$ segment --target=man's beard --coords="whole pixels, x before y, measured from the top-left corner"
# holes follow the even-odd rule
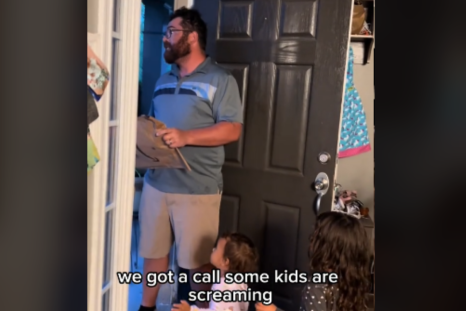
[[[183,57],[191,53],[189,42],[188,44],[188,36],[184,34],[176,44],[172,45],[168,42],[164,43],[165,50],[164,54],[164,58],[167,64],[171,64],[175,63],[178,59]]]

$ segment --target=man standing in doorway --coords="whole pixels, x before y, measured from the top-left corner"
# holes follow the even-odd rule
[[[151,106],[150,115],[165,123],[168,128],[157,133],[171,148],[179,148],[192,170],[163,169],[151,170],[146,173],[141,201],[140,212],[141,229],[140,254],[144,259],[144,274],[151,272],[164,272],[168,270],[169,251],[174,240],[177,250],[177,258],[179,266],[190,270],[190,275],[197,272],[207,272],[213,268],[210,264],[210,256],[218,234],[220,204],[223,187],[223,180],[221,171],[224,161],[224,145],[238,140],[242,132],[243,114],[239,91],[236,81],[230,73],[216,64],[205,54],[207,31],[206,25],[196,10],[181,8],[172,14],[164,39],[165,52],[164,57],[166,62],[173,65],[171,71],[161,76],[156,85]],[[144,284],[142,302],[140,311],[153,311],[160,286],[148,287]],[[210,284],[195,284],[190,277],[192,291],[210,290]],[[196,302],[197,307],[207,307],[208,302]]]

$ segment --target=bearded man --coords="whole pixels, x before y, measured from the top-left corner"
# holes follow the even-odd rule
[[[211,271],[210,256],[218,235],[220,204],[223,188],[222,167],[224,163],[224,145],[238,140],[242,132],[243,114],[238,85],[231,73],[217,65],[206,53],[207,28],[198,11],[182,7],[172,14],[163,40],[165,49],[164,57],[166,62],[172,65],[172,69],[160,77],[156,84],[149,114],[167,125],[167,129],[157,132],[168,146],[179,149],[190,166],[192,171],[177,169],[163,169],[149,170],[145,176],[140,208],[140,254],[144,259],[144,274],[156,272],[167,272],[170,249],[174,241],[177,251],[178,266],[190,270],[191,289],[195,291],[210,291],[210,284],[197,284],[192,281],[192,273]],[[160,285],[148,287],[144,281],[142,304],[140,311],[154,311]],[[195,302],[198,307],[207,307],[209,302]]]

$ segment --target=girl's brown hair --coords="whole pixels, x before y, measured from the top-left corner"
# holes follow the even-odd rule
[[[365,294],[369,288],[370,244],[365,229],[356,217],[337,212],[326,212],[318,215],[315,230],[310,239],[310,265],[311,273],[332,272],[338,275],[338,283],[328,287],[326,291],[327,309],[332,310],[330,303],[335,302],[337,311],[359,311],[366,310],[365,301]]]
[[[243,273],[256,272],[258,268],[258,258],[259,260],[258,252],[253,242],[246,236],[240,233],[225,233],[220,236],[220,238],[226,239],[226,243],[224,251],[224,259],[228,259],[229,263],[228,272],[235,273]]]

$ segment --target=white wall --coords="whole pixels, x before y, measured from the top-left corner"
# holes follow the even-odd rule
[[[99,0],[87,0],[87,15],[88,21],[87,28],[88,32],[95,33],[97,33],[98,29],[98,10]]]
[[[189,8],[194,4],[194,0],[174,0],[174,8],[175,10],[184,6],[187,6],[185,7]]]
[[[370,214],[372,219],[374,219],[374,128],[374,53],[372,50],[372,57],[370,63],[363,65],[354,64],[354,83],[356,88],[360,95],[366,114],[369,135],[371,146],[371,151],[356,156],[339,159],[337,169],[337,182],[342,185],[343,189],[350,190],[356,190],[358,193],[358,198],[370,208]]]

